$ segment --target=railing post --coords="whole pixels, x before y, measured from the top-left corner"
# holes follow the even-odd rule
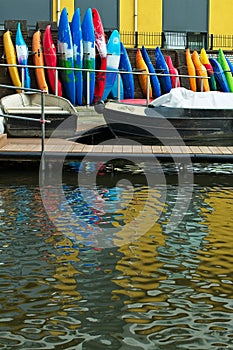
[[[164,48],[165,46],[166,39],[165,34],[164,32],[161,32],[161,48]]]
[[[21,76],[22,88],[26,87],[25,86],[25,71],[23,66],[21,69]],[[21,91],[24,93],[24,90]]]
[[[86,80],[87,78],[87,87],[86,85],[87,91],[87,99],[86,103],[87,101],[87,106],[90,106],[90,71],[87,71]]]
[[[138,48],[138,31],[135,31],[134,36],[134,48]]]
[[[210,50],[213,50],[213,44],[214,38],[213,34],[210,34]]]
[[[146,79],[147,85],[147,92],[146,101],[146,105],[149,105],[150,99],[150,77],[148,73],[147,76],[147,81]]]
[[[205,79],[201,78],[201,86],[200,89],[202,93],[204,90],[204,80]]]
[[[120,86],[120,77],[121,79],[120,74],[119,72],[117,75],[117,96],[118,102],[121,98],[121,92],[120,89],[121,91]]]
[[[55,73],[55,95],[58,96],[58,71],[56,68]]]
[[[41,140],[41,152],[43,157],[44,148],[45,138],[45,120],[44,105],[44,101],[45,95],[44,97],[44,92],[41,92],[41,129],[42,133]]]

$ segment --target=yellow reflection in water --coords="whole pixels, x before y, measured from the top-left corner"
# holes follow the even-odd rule
[[[233,259],[231,249],[233,245],[233,219],[232,190],[218,188],[208,189],[196,193],[196,197],[200,200],[194,203],[196,207],[187,224],[186,228],[191,227],[192,231],[187,231],[187,242],[184,241],[187,246],[187,253],[189,249],[189,233],[190,235],[190,244],[191,262],[177,259],[178,264],[172,265],[172,257],[169,257],[171,265],[165,268],[158,249],[166,246],[168,238],[172,243],[172,238],[164,235],[160,224],[156,223],[144,234],[129,242],[129,238],[133,237],[135,230],[143,228],[143,220],[139,221],[139,227],[125,226],[118,234],[117,244],[123,241],[128,242],[117,250],[124,256],[118,260],[116,268],[121,274],[112,281],[119,287],[112,291],[113,299],[126,297],[125,302],[128,306],[129,316],[123,319],[128,324],[148,324],[148,328],[138,329],[137,332],[143,334],[150,334],[160,331],[164,328],[160,322],[161,318],[158,311],[169,306],[168,299],[173,293],[179,292],[175,297],[178,303],[181,287],[185,292],[184,298],[190,305],[203,301],[204,305],[209,303],[214,310],[225,310],[224,302],[220,303],[214,296],[219,296],[231,300],[233,293],[232,267]],[[131,222],[141,209],[146,201],[146,193],[142,193],[140,197],[132,200],[127,210],[122,212],[124,222]],[[167,290],[161,287],[161,283],[168,278],[174,287]],[[151,203],[151,216],[156,210],[156,206],[160,206],[159,199]],[[178,314],[174,313],[174,319],[185,318],[186,313],[182,311]],[[196,236],[199,243],[195,246],[191,243],[195,237],[194,228],[197,224]],[[153,314],[158,323],[155,327],[149,315]],[[181,250],[180,255],[188,259],[188,255],[183,255]],[[200,217],[199,221],[195,215],[196,211]],[[160,273],[163,268],[168,274]],[[204,230],[200,229],[203,224]],[[178,237],[178,231],[175,236]],[[181,326],[186,328],[185,324]],[[192,250],[196,247],[196,251]]]
[[[159,276],[158,269],[163,264],[156,259],[157,254],[157,247],[165,245],[165,238],[162,232],[161,226],[156,222],[161,209],[160,194],[156,189],[152,191],[148,192],[148,188],[144,187],[140,192],[136,192],[126,208],[122,210],[119,219],[123,221],[124,227],[115,235],[117,236],[114,240],[115,245],[120,245],[119,252],[124,256],[117,262],[116,269],[122,273],[119,278],[113,279],[113,281],[119,288],[112,291],[113,299],[119,298],[121,294],[127,296],[126,304],[133,303],[136,299],[142,303],[150,302],[152,303],[164,301],[164,296],[154,293],[163,277]],[[148,306],[141,304],[135,309],[131,309],[131,311],[146,311]],[[119,221],[115,221],[115,227],[120,226]]]
[[[161,194],[159,190],[146,187],[141,187],[140,190],[135,191],[132,197],[131,191],[122,193],[122,209],[117,211],[116,220],[112,224],[116,227],[120,228],[113,240],[115,245],[118,246],[124,245],[137,240],[147,232],[154,226],[158,219],[163,208],[163,204],[161,201]]]
[[[209,232],[208,236],[206,238],[207,241],[199,255],[200,262],[197,273],[201,275],[206,282],[205,286],[202,287],[202,292],[215,293],[222,293],[232,295],[233,291],[232,270],[233,259],[231,247],[233,247],[233,234],[232,236],[233,228],[233,195],[231,190],[214,187],[206,193],[205,202],[212,209],[208,211],[203,211],[203,216],[205,220],[205,224],[208,226]]]
[[[82,297],[78,290],[76,275],[81,273],[76,269],[75,270],[73,263],[79,261],[78,255],[79,253],[78,249],[73,247],[73,243],[68,237],[63,237],[60,241],[56,242],[54,241],[54,237],[50,237],[46,242],[53,243],[57,249],[57,254],[53,256],[56,258],[56,270],[53,276],[56,279],[55,288],[58,292],[51,296],[51,302],[56,304],[59,303],[60,305],[60,311],[56,314],[62,317],[68,316],[68,310],[77,307],[77,301],[82,300]],[[73,330],[79,328],[80,328],[80,322],[75,322],[75,321],[71,324],[67,323],[67,327]],[[53,336],[63,335],[63,332],[53,330],[49,330]],[[62,320],[54,318],[50,321],[55,325],[59,325]]]

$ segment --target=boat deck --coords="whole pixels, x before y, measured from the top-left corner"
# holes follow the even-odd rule
[[[87,145],[60,139],[53,139],[45,139],[44,150],[47,155],[58,157],[66,157],[66,159],[78,159],[82,158],[88,154],[93,159],[105,156],[118,157],[136,157],[147,158],[155,156],[162,161],[166,161],[178,158],[185,158],[190,157],[193,162],[207,161],[226,162],[233,162],[233,146],[224,147],[210,146],[164,146],[154,145],[150,146],[142,145],[122,145],[118,144],[110,145]],[[0,160],[21,161],[40,160],[41,156],[41,138],[10,138],[5,135],[0,135]]]

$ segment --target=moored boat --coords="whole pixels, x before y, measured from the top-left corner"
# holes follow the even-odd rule
[[[232,93],[223,93],[215,91],[203,92],[193,92],[182,87],[173,89],[168,93],[161,96],[154,100],[148,105],[133,103],[123,101],[112,101],[110,100],[105,103],[101,102],[95,106],[96,111],[103,114],[106,122],[114,135],[134,139],[142,140],[144,144],[162,144],[178,145],[184,143],[188,144],[209,145],[233,145],[233,97]]]
[[[1,113],[5,118],[6,130],[8,135],[14,137],[40,137],[41,135],[42,110],[41,101],[41,93],[22,93],[12,94],[1,98],[0,103]],[[56,130],[56,137],[62,137],[64,138],[73,136],[76,130],[78,114],[74,106],[67,99],[57,96],[49,94],[44,94],[44,117],[51,123],[46,123],[45,130],[45,136],[48,137]],[[66,124],[59,128],[59,126],[66,120],[67,120]],[[38,122],[30,119],[31,118],[38,120]]]

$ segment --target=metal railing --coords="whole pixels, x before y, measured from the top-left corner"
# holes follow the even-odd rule
[[[218,49],[219,47],[230,50],[233,49],[233,35],[213,34],[202,33],[182,32],[142,32],[122,31],[120,33],[121,39],[125,46],[137,48],[143,46],[153,47],[158,46],[162,48],[179,49],[183,49],[187,48],[194,49],[200,49],[203,47],[210,50]]]
[[[151,101],[150,94],[150,76],[156,75],[159,77],[167,77],[165,76],[173,77],[189,79],[192,78],[196,78],[201,80],[201,91],[203,91],[204,79],[209,79],[209,77],[197,76],[182,75],[180,74],[176,75],[161,73],[149,73],[146,71],[139,71],[127,72],[123,71],[99,70],[95,70],[75,68],[55,67],[50,67],[26,65],[27,66],[20,65],[4,64],[0,64],[0,66],[9,67],[17,67],[22,69],[21,77],[24,79],[24,70],[26,67],[30,69],[36,69],[40,68],[49,69],[55,69],[57,79],[56,84],[58,84],[58,70],[70,70],[86,72],[87,78],[87,100],[86,102],[87,106],[90,106],[90,73],[95,72],[105,72],[109,74],[117,74],[118,84],[118,95],[117,97],[120,101],[120,76],[123,74],[132,74],[136,76],[142,75],[146,76],[146,102],[147,106]],[[26,117],[3,113],[3,111],[0,112],[0,116],[7,118],[24,119],[22,120],[37,122],[41,123],[41,149],[42,157],[43,159],[45,140],[45,124],[52,122],[45,119],[45,91],[37,89],[24,87],[24,83],[22,80],[22,87],[16,86],[6,85],[0,84],[0,88],[11,89],[18,91],[36,92],[41,94],[41,119]],[[55,91],[58,91],[57,87]]]
[[[41,153],[45,152],[44,151],[45,139],[45,124],[47,123],[51,123],[51,121],[45,119],[45,100],[44,102],[45,96],[45,91],[37,89],[32,88],[28,88],[16,86],[0,84],[0,88],[10,89],[13,90],[20,91],[24,92],[24,91],[40,93],[41,95],[41,114],[40,119],[37,118],[27,117],[15,115],[3,113],[2,109],[1,111],[0,109],[0,116],[4,117],[5,118],[9,118],[22,120],[36,122],[41,124]],[[12,66],[16,66],[14,65],[9,65]],[[22,75],[24,75],[23,72]]]
[[[0,66],[9,67],[17,67],[22,69],[21,75],[22,81],[22,86],[18,87],[7,85],[0,85],[2,87],[11,89],[24,91],[39,92],[41,95],[41,120],[35,119],[35,121],[40,121],[42,125],[42,131],[45,135],[44,130],[45,124],[51,121],[45,120],[44,105],[44,99],[45,91],[33,88],[24,88],[24,70],[27,66],[28,69],[36,69],[40,68],[47,69],[52,69],[56,71],[55,77],[56,81],[55,80],[56,90],[56,94],[58,90],[58,78],[60,70],[65,70],[81,71],[86,73],[87,84],[86,85],[86,107],[90,106],[90,74],[94,72],[104,72],[108,74],[116,74],[118,81],[118,99],[120,99],[120,76],[123,74],[132,74],[136,76],[141,75],[147,76],[147,96],[146,98],[148,102],[150,100],[149,95],[150,76],[157,75],[155,76],[162,77],[168,76],[172,77],[175,76],[175,77],[188,79],[192,78],[196,78],[201,80],[200,89],[203,90],[203,79],[209,79],[209,77],[199,76],[193,76],[181,74],[176,75],[161,73],[149,73],[145,71],[139,70],[134,70],[131,72],[106,70],[77,68],[55,67],[44,66],[24,65],[4,64],[0,64]],[[3,116],[9,117],[9,115],[5,115]],[[25,117],[28,121],[30,119]]]

